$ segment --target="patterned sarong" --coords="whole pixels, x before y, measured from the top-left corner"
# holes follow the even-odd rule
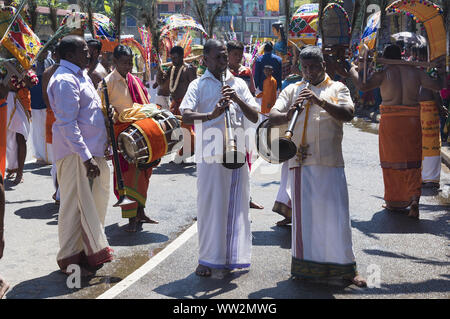
[[[441,150],[440,129],[440,123],[439,112],[437,107],[435,101],[424,101],[420,102],[421,108],[422,142],[422,182],[426,183],[429,182],[439,183],[440,179],[441,161],[440,154]]]

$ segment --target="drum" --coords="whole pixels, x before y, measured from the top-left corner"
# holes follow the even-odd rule
[[[270,127],[269,125],[268,118],[259,124],[256,133],[256,144],[258,153],[262,158],[270,163],[278,164],[282,162],[279,155],[279,138],[284,136],[286,131],[288,127],[287,123],[282,125]]]
[[[118,139],[118,150],[127,161],[141,167],[152,163],[167,155],[177,151],[183,146],[183,136],[181,128],[181,122],[170,111],[164,110],[155,115],[135,122],[119,134]]]

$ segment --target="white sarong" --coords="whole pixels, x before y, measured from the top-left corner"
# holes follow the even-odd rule
[[[17,148],[16,133],[23,135],[26,142],[29,136],[30,126],[30,122],[28,117],[26,114],[24,109],[19,100],[15,98],[17,93],[11,91],[8,95],[7,100],[7,149],[6,153],[7,161],[7,170],[14,170],[18,168]]]
[[[351,227],[350,222],[348,193],[344,167],[309,166],[290,168],[289,175],[291,185],[293,205],[292,214],[292,265],[291,272],[293,276],[307,278],[318,278],[352,276],[356,276],[356,264],[352,246]]]
[[[199,264],[212,268],[225,269],[246,268],[250,266],[252,241],[251,236],[249,216],[249,174],[248,165],[244,165],[238,169],[228,169],[219,164],[213,164],[197,163],[197,191],[199,249]]]
[[[272,210],[280,214],[286,218],[291,218],[291,210],[292,206],[291,199],[291,186],[289,182],[289,162],[285,161],[282,165],[281,171],[280,184],[276,199],[274,206]]]
[[[33,145],[34,152],[34,156],[37,160],[45,162],[45,163],[50,164],[52,161],[48,154],[46,150],[46,109],[31,109],[32,115],[31,133]]]
[[[86,170],[82,160],[78,154],[72,154],[57,161],[57,172],[61,198],[58,221],[58,229],[60,248],[57,257],[58,264],[63,271],[69,265],[87,263],[91,266],[96,266],[112,260],[112,250],[109,246],[104,231],[104,223],[107,210],[110,188],[110,171],[106,159],[95,157],[100,169],[100,174],[91,184],[86,175]]]
[[[441,163],[441,157],[440,155],[438,156],[426,156],[423,158],[422,165],[422,182],[425,183],[431,182],[435,183],[439,183],[440,181]]]

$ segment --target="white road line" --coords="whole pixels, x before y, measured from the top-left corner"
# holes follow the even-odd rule
[[[191,237],[197,233],[197,221],[193,225],[184,232],[170,244],[160,252],[153,257],[143,265],[125,278],[114,286],[96,298],[97,299],[112,299],[118,295],[152,270],[168,257],[191,238]],[[252,170],[250,176],[254,173],[263,162],[262,158],[260,156],[252,165]]]
[[[101,295],[96,299],[112,299],[145,275],[153,269],[179,248],[181,246],[190,239],[193,235],[197,233],[197,221],[195,223],[164,249],[153,257],[143,265],[121,281]]]

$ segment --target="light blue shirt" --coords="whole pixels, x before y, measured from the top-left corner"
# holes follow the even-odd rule
[[[65,60],[61,60],[60,65],[51,78],[47,89],[50,105],[55,115],[55,121],[52,128],[53,138],[53,156],[55,162],[71,154],[76,153],[85,161],[95,156],[104,157],[107,141],[107,133],[102,110],[100,98],[86,70],[82,70],[77,66]]]

